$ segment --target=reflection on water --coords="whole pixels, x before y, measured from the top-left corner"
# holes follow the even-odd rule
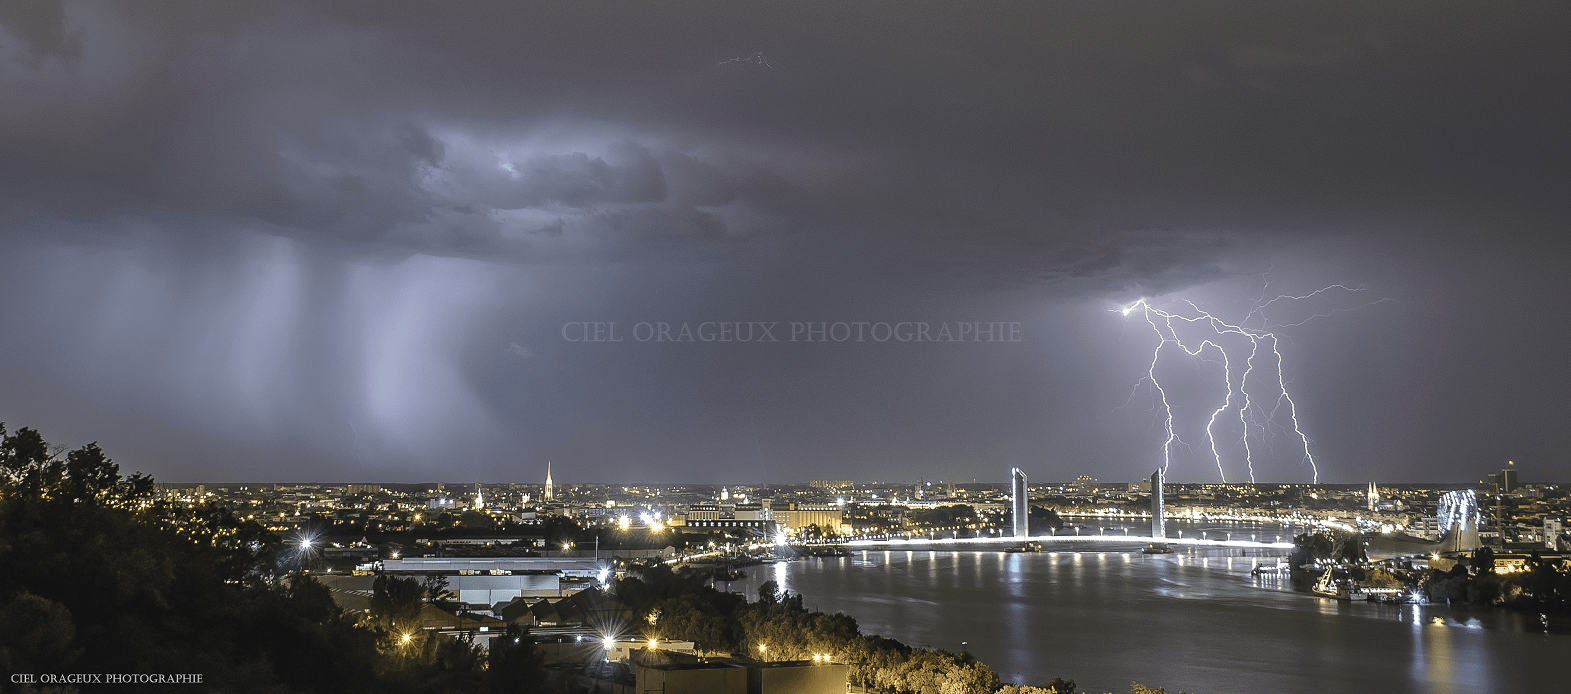
[[[1144,555],[1122,547],[1107,551],[1046,553],[867,551],[848,557],[802,560],[756,567],[732,588],[756,595],[756,585],[769,578],[804,595],[808,607],[853,615],[866,633],[879,633],[916,645],[958,650],[961,642],[1010,682],[1036,684],[1055,676],[1077,679],[1083,691],[1126,691],[1130,680],[1208,694],[1268,692],[1499,692],[1558,691],[1563,682],[1550,671],[1571,645],[1571,635],[1543,633],[1536,616],[1498,610],[1340,602],[1296,593],[1279,577],[1250,575],[1255,562],[1276,562],[1279,556],[1200,550],[1164,555]]]

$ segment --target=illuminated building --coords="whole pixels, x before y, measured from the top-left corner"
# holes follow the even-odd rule
[[[1013,528],[1014,536],[1022,538],[1029,537],[1029,500],[1027,486],[1027,475],[1019,468],[1011,468],[1011,492],[1012,496],[1011,509],[1013,520]]]
[[[1438,506],[1438,519],[1442,537],[1440,551],[1468,551],[1480,547],[1478,528],[1480,514],[1475,493],[1471,490],[1463,490],[1449,492],[1441,496]]]
[[[1165,511],[1163,489],[1163,475],[1161,470],[1156,470],[1151,477],[1151,492],[1152,514],[1151,537],[1166,539],[1164,516]]]
[[[1073,485],[1076,493],[1086,495],[1093,495],[1099,490],[1099,480],[1090,476],[1082,475],[1077,477]]]
[[[790,503],[784,508],[773,508],[770,512],[772,520],[777,523],[784,529],[792,532],[815,525],[825,532],[842,532],[842,509],[836,505],[802,504]]]

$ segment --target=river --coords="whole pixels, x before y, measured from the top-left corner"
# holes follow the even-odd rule
[[[1131,681],[1202,694],[1366,692],[1501,693],[1571,692],[1564,658],[1571,653],[1571,636],[1535,615],[1498,609],[1340,602],[1293,591],[1285,578],[1251,576],[1256,561],[1275,561],[1280,551],[1183,550],[1167,555],[1146,555],[1126,547],[1109,546],[1037,554],[963,551],[860,551],[850,557],[799,560],[752,567],[747,578],[729,586],[754,596],[758,585],[773,578],[786,590],[803,594],[808,608],[853,615],[864,633],[877,633],[914,645],[968,651],[1013,684],[1039,684],[1055,676],[1076,680],[1081,691],[1127,693]],[[1239,526],[1218,525],[1207,532],[1239,531]]]

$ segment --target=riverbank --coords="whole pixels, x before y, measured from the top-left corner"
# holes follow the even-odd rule
[[[1084,691],[1124,691],[1131,680],[1162,683],[1167,689],[1216,693],[1364,691],[1447,691],[1493,692],[1552,691],[1558,683],[1545,666],[1571,645],[1571,635],[1546,632],[1536,617],[1499,610],[1428,605],[1385,605],[1329,600],[1294,591],[1285,577],[1249,574],[1260,557],[1219,556],[1209,551],[1184,549],[1172,555],[1142,555],[1127,549],[1120,551],[1035,553],[907,551],[856,552],[852,557],[802,560],[754,567],[733,589],[748,592],[767,579],[803,596],[807,608],[855,615],[864,633],[878,633],[918,646],[968,650],[1011,683],[1038,683],[1056,675],[1075,679]]]

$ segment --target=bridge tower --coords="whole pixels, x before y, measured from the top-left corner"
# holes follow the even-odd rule
[[[1011,469],[1011,481],[1013,528],[1014,536],[1018,538],[1029,538],[1029,503],[1026,474],[1019,467]]]
[[[1165,539],[1165,509],[1163,491],[1163,472],[1159,469],[1152,474],[1151,481],[1151,491],[1152,513],[1151,538],[1156,539]]]

